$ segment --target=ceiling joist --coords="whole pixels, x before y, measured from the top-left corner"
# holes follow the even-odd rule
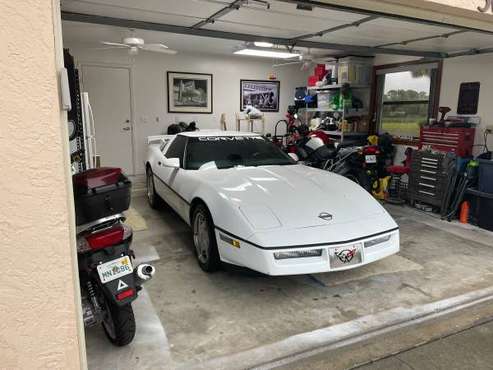
[[[387,13],[379,11],[368,10],[356,8],[344,5],[335,4],[331,4],[324,2],[309,0],[275,0],[281,2],[309,6],[312,8],[319,8],[345,12],[355,14],[370,16],[378,16],[379,18],[383,18],[404,21],[433,26],[445,27],[465,31],[471,31],[486,34],[493,35],[493,32],[471,27],[459,26],[461,25],[447,23],[401,15]]]
[[[442,58],[447,55],[442,53],[423,51],[386,48],[382,47],[378,48],[359,45],[353,45],[303,40],[295,40],[287,38],[269,37],[258,35],[229,32],[200,28],[165,24],[152,22],[110,17],[88,14],[68,12],[62,11],[62,20],[121,27],[166,32],[178,34],[199,36],[248,42],[254,42],[260,40],[283,46],[295,46],[309,48],[315,48],[329,50],[337,50],[360,55],[387,54],[412,56],[428,58]]]
[[[445,39],[451,37],[451,36],[464,33],[469,31],[460,30],[462,31],[456,31],[443,34],[423,37],[406,40],[399,42],[395,42],[374,46],[377,48],[387,47],[390,46],[401,45],[405,46],[411,43],[416,42],[425,41],[439,38],[443,38]]]
[[[215,13],[209,17],[193,25],[192,28],[200,28],[208,24],[212,24],[213,23],[219,18],[235,10],[239,10],[244,3],[245,5],[246,0],[234,0],[230,5],[226,6]]]
[[[357,27],[363,24],[379,18],[378,16],[370,16],[351,23],[344,24],[330,28],[314,33],[307,34],[303,35],[293,38],[293,40],[297,40],[308,39],[314,37],[321,37],[329,33],[352,27]]]

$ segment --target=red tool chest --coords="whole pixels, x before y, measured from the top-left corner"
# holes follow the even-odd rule
[[[436,127],[430,128],[422,127],[420,131],[420,142],[419,149],[430,146],[435,150],[439,151],[456,153],[458,156],[463,157],[472,155],[472,151],[474,143],[475,133],[475,128],[454,128]]]

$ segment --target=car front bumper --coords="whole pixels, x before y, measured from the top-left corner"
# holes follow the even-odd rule
[[[353,269],[398,253],[400,249],[399,230],[393,230],[339,244],[331,243],[327,245],[321,244],[306,246],[271,248],[264,248],[244,240],[239,240],[221,230],[216,230],[216,238],[222,262],[224,262],[246,267],[265,274],[275,276],[320,273]],[[320,256],[279,258],[279,253],[286,252],[304,253],[312,250]],[[346,258],[337,260],[334,251],[356,250],[360,251],[358,255],[350,259]],[[378,243],[371,245],[373,241],[383,240]]]

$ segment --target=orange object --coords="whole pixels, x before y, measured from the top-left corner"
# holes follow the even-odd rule
[[[470,204],[468,201],[464,201],[461,205],[460,214],[459,219],[460,223],[467,224],[468,222],[470,208]]]

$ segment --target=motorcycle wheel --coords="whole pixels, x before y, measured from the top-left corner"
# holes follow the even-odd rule
[[[131,303],[124,306],[119,306],[109,303],[107,305],[107,311],[102,324],[105,334],[112,344],[119,346],[124,346],[132,342],[135,335],[136,329],[135,319]]]

